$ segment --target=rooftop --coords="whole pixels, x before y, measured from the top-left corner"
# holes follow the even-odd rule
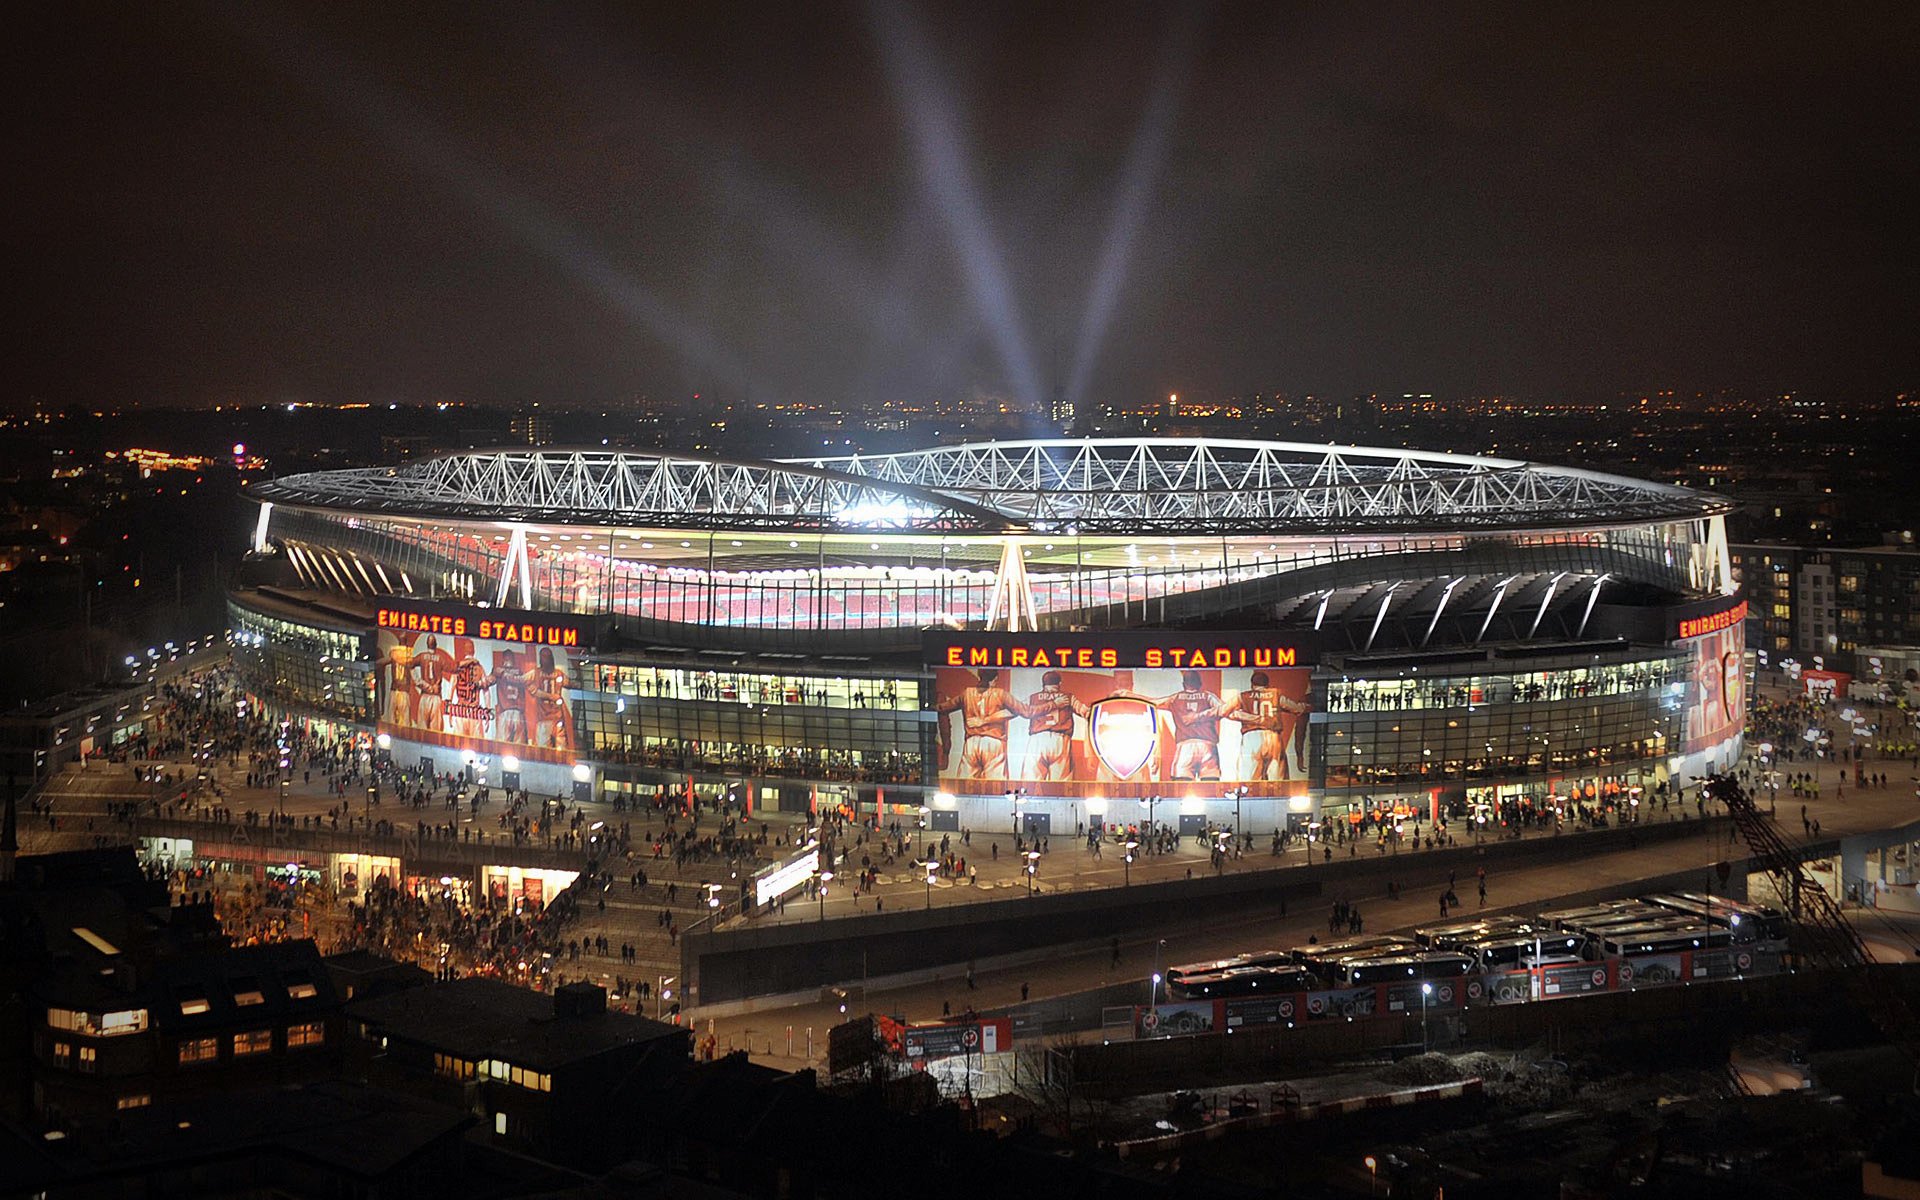
[[[624,1047],[690,1037],[687,1029],[642,1017],[604,1010],[582,1015],[556,1015],[554,998],[493,979],[476,977],[412,988],[348,1005],[349,1016],[378,1028],[384,1034],[471,1060],[496,1059],[547,1072]]]

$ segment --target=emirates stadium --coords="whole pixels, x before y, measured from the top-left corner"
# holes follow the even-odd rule
[[[1748,680],[1720,498],[1631,478],[1497,458],[1263,441],[1103,439],[980,443],[868,456],[757,460],[619,450],[509,449],[456,453],[392,468],[322,471],[256,484],[254,546],[230,593],[231,635],[240,676],[259,699],[411,763],[596,802],[625,794],[730,793],[759,808],[915,815],[932,828],[1063,830],[1137,821],[1264,834],[1387,809],[1478,820],[1512,805],[1623,804],[1738,758]]]

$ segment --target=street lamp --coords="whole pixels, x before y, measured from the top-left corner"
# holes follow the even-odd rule
[[[1162,981],[1162,975],[1160,967],[1161,955],[1167,942],[1163,937],[1156,942],[1154,961],[1154,970],[1151,977],[1149,1011],[1153,1011],[1157,1005],[1157,990]]]
[[[1026,788],[1008,789],[1006,795],[1011,807],[1013,823],[1013,832],[1018,836],[1022,831],[1020,820],[1020,805],[1026,793]]]
[[[1242,813],[1242,800],[1249,790],[1246,786],[1242,785],[1228,790],[1226,797],[1235,803],[1235,820],[1233,832],[1236,839],[1242,834],[1242,825],[1241,821]]]
[[[824,923],[824,902],[828,892],[828,885],[834,876],[832,871],[828,870],[818,872],[818,892],[820,908],[820,920]]]
[[[1423,982],[1421,986],[1422,998],[1422,1028],[1423,1054],[1429,1051],[1428,1026],[1428,1009],[1433,990],[1431,982]]]
[[[1363,1161],[1370,1174],[1370,1193],[1377,1196],[1377,1160],[1373,1155],[1367,1155]]]
[[[660,975],[658,979],[658,986],[655,993],[656,1005],[656,1019],[660,1018],[663,1014],[665,1003],[671,999],[671,985],[677,980],[677,976],[669,975]]]
[[[930,912],[931,904],[931,888],[940,866],[939,860],[930,858],[918,864],[925,870],[925,878],[927,901],[927,908]]]
[[[1041,856],[1039,851],[1035,850],[1024,851],[1026,883],[1029,896],[1033,894],[1034,877],[1037,872],[1037,863]]]
[[[1130,865],[1134,858],[1134,853],[1139,844],[1138,840],[1129,840],[1125,843],[1123,861],[1124,880],[1126,886],[1130,886]]]

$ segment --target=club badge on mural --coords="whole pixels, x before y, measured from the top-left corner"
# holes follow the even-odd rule
[[[1128,698],[1109,698],[1092,705],[1090,716],[1091,744],[1102,764],[1119,779],[1130,778],[1151,760],[1157,743],[1159,721],[1156,709],[1144,700]]]

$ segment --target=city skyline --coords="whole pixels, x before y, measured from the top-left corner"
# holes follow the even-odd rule
[[[36,50],[14,83],[28,120],[22,189],[10,205],[33,309],[7,406],[208,405],[258,399],[612,403],[640,391],[861,407],[904,397],[997,393],[1040,416],[1057,390],[1081,405],[1185,391],[1225,397],[1262,378],[1321,393],[1423,391],[1601,398],[1640,378],[1863,393],[1897,392],[1914,375],[1910,144],[1914,17],[1889,7],[1834,16],[1708,8],[1556,17],[1484,6],[1316,16],[1233,6],[1133,19],[1065,10],[1037,20],[951,7],[722,11],[703,16],[206,6],[175,18],[65,6],[28,13],[22,42]]]

